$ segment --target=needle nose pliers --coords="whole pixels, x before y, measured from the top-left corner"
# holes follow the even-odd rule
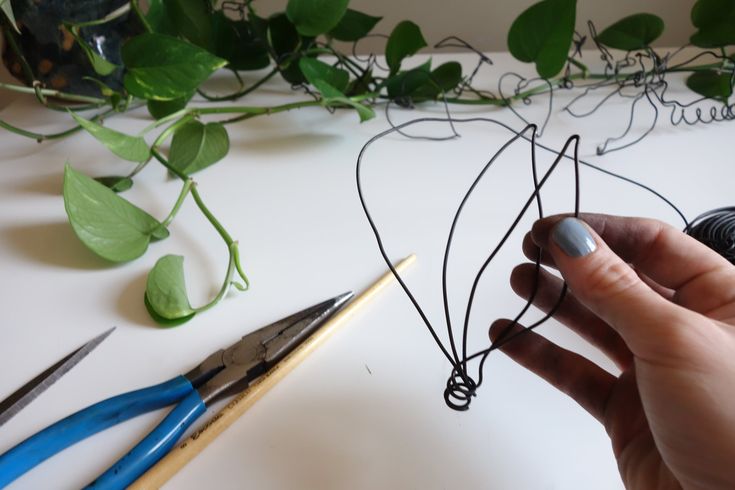
[[[41,462],[79,441],[107,428],[144,413],[175,404],[175,408],[136,446],[87,487],[109,489],[126,488],[167,453],[191,424],[206,411],[206,407],[217,400],[241,391],[281,360],[316,330],[353,296],[348,292],[294,314],[246,335],[229,347],[215,352],[189,372],[162,383],[106,399],[79,411],[55,423],[23,441],[0,456],[0,487],[5,486]]]

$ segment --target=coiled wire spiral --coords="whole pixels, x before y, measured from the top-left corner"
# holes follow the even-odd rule
[[[702,214],[698,216],[685,227],[684,232],[716,251],[730,262],[735,264],[735,207],[723,207]]]

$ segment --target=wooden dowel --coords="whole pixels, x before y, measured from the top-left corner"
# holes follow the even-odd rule
[[[380,278],[330,319],[318,330],[260,378],[255,381],[245,390],[234,398],[200,429],[170,452],[128,488],[136,490],[159,488],[196,456],[221,433],[233,423],[271,388],[328,338],[348,319],[360,308],[394,279],[393,274],[389,271]],[[416,256],[412,254],[401,261],[395,267],[399,273],[415,261]]]

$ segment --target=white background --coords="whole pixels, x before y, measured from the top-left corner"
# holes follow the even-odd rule
[[[361,290],[385,270],[357,199],[354,176],[356,154],[368,138],[389,126],[383,116],[361,125],[353,112],[312,108],[253,120],[230,127],[231,153],[224,161],[197,176],[202,197],[241,245],[244,265],[253,282],[251,292],[230,294],[219,306],[177,329],[158,329],[147,316],[142,300],[147,270],[165,253],[183,254],[192,303],[201,305],[219,286],[227,260],[223,244],[189,200],[171,227],[171,238],[152,245],[146,255],[131,263],[114,267],[95,257],[80,244],[67,224],[60,192],[64,161],[93,176],[122,173],[130,169],[87,134],[41,145],[6,132],[0,134],[0,304],[3,314],[0,347],[0,398],[77,346],[115,324],[119,329],[85,360],[0,430],[0,452],[65,415],[108,396],[156,383],[186,371],[210,353],[265,323],[349,289]],[[570,400],[496,352],[487,363],[485,383],[468,413],[455,413],[444,406],[442,392],[449,368],[401,291],[393,285],[298,368],[171,481],[170,488],[342,489],[409,488],[619,489],[621,485],[604,428]],[[438,286],[442,247],[454,207],[480,167],[511,135],[506,131],[482,123],[457,126],[463,137],[440,144],[392,137],[379,142],[366,156],[365,185],[369,203],[383,230],[392,259],[417,251],[420,260],[405,276],[437,328],[442,328]],[[690,218],[705,210],[732,204],[731,125],[674,128],[663,119],[653,134],[631,149],[596,158],[594,145],[625,128],[629,101],[613,101],[595,116],[579,121],[559,111],[569,95],[559,95],[543,142],[557,149],[572,132],[583,134],[582,157],[651,185],[675,202]],[[451,264],[450,302],[458,322],[472,275],[532,190],[527,145],[511,148],[487,177],[462,222]],[[154,413],[130,421],[78,444],[20,478],[11,488],[76,488],[90,481],[155,425],[164,413]],[[513,316],[522,305],[506,283],[512,266],[522,261],[520,241],[534,218],[528,215],[489,271],[480,289],[472,318],[470,344],[473,350],[486,346],[486,328],[495,318]],[[588,169],[582,169],[582,210],[655,217],[682,226],[670,208],[648,193]],[[166,215],[181,186],[153,163],[124,196],[160,218]],[[64,117],[37,107],[29,96],[0,112],[0,117],[36,131],[51,131],[68,123]],[[571,165],[564,162],[544,193],[547,212],[571,210],[573,195]],[[562,327],[550,321],[540,331],[611,369],[610,363]],[[269,105],[305,98],[275,80],[250,104]],[[108,126],[134,133],[149,121],[144,110],[108,120]],[[453,114],[495,116],[519,128],[524,125],[508,111],[452,106]],[[492,55],[497,65],[477,83],[488,87],[504,70],[523,69],[505,55]],[[414,111],[393,111],[395,121],[444,113],[437,103]],[[540,98],[525,115],[538,120],[546,102]],[[551,154],[539,152],[544,169]],[[643,130],[643,118],[633,129]]]

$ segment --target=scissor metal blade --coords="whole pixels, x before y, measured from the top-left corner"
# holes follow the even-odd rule
[[[79,348],[69,354],[47,369],[32,379],[1,402],[0,403],[0,427],[31,402],[76,365],[80,361],[85,357],[93,350],[115,330],[115,327],[112,328],[92,339]]]

